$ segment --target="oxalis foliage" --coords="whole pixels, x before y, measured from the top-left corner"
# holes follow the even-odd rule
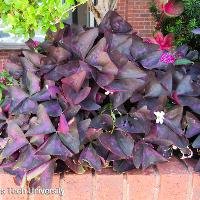
[[[89,167],[99,172],[105,166],[111,165],[116,172],[123,172],[136,168],[144,169],[159,162],[166,162],[173,154],[175,148],[181,158],[192,157],[195,148],[200,148],[200,123],[199,119],[200,109],[200,75],[200,65],[191,61],[194,57],[198,56],[197,52],[188,52],[187,46],[183,46],[177,49],[173,55],[165,50],[161,50],[158,45],[145,42],[134,33],[131,26],[116,13],[112,11],[107,14],[98,28],[84,29],[77,25],[67,25],[54,36],[54,41],[47,41],[41,45],[41,54],[30,50],[23,51],[21,56],[12,57],[13,62],[6,65],[6,69],[13,78],[13,86],[8,87],[8,95],[3,103],[0,118],[0,126],[1,130],[0,143],[1,150],[0,155],[1,163],[0,167],[10,174],[14,174],[16,183],[23,186],[28,183],[30,187],[50,187],[53,174],[60,167],[69,169],[76,173],[81,174]],[[200,171],[200,162],[196,165],[196,170]]]

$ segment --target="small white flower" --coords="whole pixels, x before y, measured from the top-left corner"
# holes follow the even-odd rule
[[[106,91],[105,94],[106,95],[113,94],[113,92]]]
[[[44,86],[48,89],[49,86],[47,85]]]
[[[179,148],[177,146],[173,145],[172,144],[172,149],[177,150]]]
[[[161,112],[157,111],[158,112],[154,112],[154,114],[156,117],[156,123],[158,124],[160,124],[158,123],[163,124],[164,120],[164,116],[165,114],[162,110]]]
[[[182,149],[184,150],[180,149],[180,151],[182,155],[183,156],[179,159],[185,159],[194,157],[193,156],[193,152],[188,146],[187,149]]]

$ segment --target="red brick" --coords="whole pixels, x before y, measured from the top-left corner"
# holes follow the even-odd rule
[[[154,19],[151,14],[149,8],[152,1],[150,0],[142,0],[144,1],[138,0],[119,0],[118,5],[118,9],[120,14],[128,20],[128,21],[134,28],[134,30],[138,32],[140,36],[145,37],[149,37],[151,36],[155,26],[155,23],[151,21],[155,20]],[[137,22],[140,26],[142,22],[146,26],[142,28],[135,25]]]
[[[189,159],[185,159],[187,160],[184,160],[187,166],[191,176],[191,182],[189,186],[188,186],[190,190],[189,195],[190,199],[193,200],[199,200],[200,198],[200,174],[194,171],[194,168],[197,162],[196,160]]]
[[[157,185],[157,180],[159,179],[159,175],[157,174],[153,168],[149,168],[143,171],[141,170],[132,170],[132,171],[128,173],[127,177],[129,196],[128,200],[152,200],[154,197],[155,190]]]
[[[95,178],[95,189],[96,187],[95,194],[96,200],[122,200],[123,198],[123,175],[121,174],[114,173],[112,169],[106,170],[102,170],[102,172],[100,173],[96,173]]]
[[[189,174],[186,168],[183,163],[174,158],[175,159],[172,159],[168,162],[162,163],[157,165],[158,170],[160,174],[160,189],[159,193],[158,200],[182,200],[187,199],[187,192],[188,188]]]
[[[70,173],[65,173],[64,177],[61,179],[61,183],[60,187],[64,189],[64,198],[62,199],[69,200],[88,200],[92,199],[92,194],[93,196],[92,189],[93,188],[92,173],[90,172],[88,172],[82,175],[78,175]]]
[[[1,171],[0,174],[0,200],[20,200],[18,199],[23,200],[27,200],[27,193],[25,189],[25,192],[23,194],[11,193],[10,192],[15,190],[15,191],[19,189],[19,190],[21,189],[20,186],[17,186],[14,181],[14,176],[12,176],[8,174]],[[1,190],[2,192],[4,189],[5,193],[3,194],[1,194]]]
[[[28,200],[61,200],[61,195],[55,194],[29,194]],[[51,189],[54,189],[61,188],[60,185],[60,175],[54,175],[52,183],[52,185]]]

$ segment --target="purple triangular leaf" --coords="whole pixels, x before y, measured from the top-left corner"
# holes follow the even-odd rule
[[[41,104],[45,107],[45,108],[47,112],[47,114],[51,117],[59,117],[61,115],[62,111],[62,110],[58,101],[54,100],[50,100],[52,101],[47,101]]]
[[[17,124],[10,121],[8,124],[6,132],[7,132],[9,141],[7,143],[5,147],[2,151],[0,155],[0,157],[1,159],[6,158],[14,153],[21,148],[27,144],[28,144],[28,140],[26,139],[24,134],[20,128]]]
[[[199,135],[192,144],[192,147],[197,149],[200,148],[200,135]]]
[[[34,72],[27,71],[25,75],[25,79],[26,87],[28,88],[30,95],[32,95],[40,91],[40,78],[33,73]]]
[[[77,125],[77,123],[74,117],[73,119],[68,122],[69,128],[69,132],[64,134],[63,133],[59,133],[59,136],[64,145],[68,148],[73,152],[76,154],[79,153],[79,149],[80,145],[79,135]]]
[[[71,157],[72,155],[72,154],[64,145],[61,141],[57,133],[54,133],[53,135],[49,137],[47,141],[38,149],[36,153],[39,155],[49,155],[60,156],[64,156]]]
[[[199,119],[192,114],[193,113],[187,112],[185,118],[187,124],[186,135],[187,138],[190,138],[200,133],[200,123]]]
[[[10,108],[10,112],[14,112],[12,111],[24,100],[28,97],[28,94],[21,89],[20,87],[16,86],[10,86],[8,90],[12,101],[11,102]]]
[[[42,104],[40,104],[38,108],[37,117],[37,119],[35,123],[31,125],[30,129],[26,132],[26,136],[30,136],[42,134],[48,134],[52,133],[56,131],[48,115],[46,110]]]
[[[89,163],[90,167],[94,168],[95,170],[100,171],[102,169],[101,160],[99,156],[97,154],[95,150],[92,146],[88,146],[90,147],[86,147],[81,153],[79,159],[82,163],[86,162]]]

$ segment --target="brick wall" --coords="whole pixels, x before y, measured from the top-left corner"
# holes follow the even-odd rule
[[[69,173],[54,175],[52,189],[60,188],[64,190],[64,196],[60,196],[56,194],[48,195],[41,195],[13,194],[9,194],[7,190],[9,188],[20,189],[13,183],[13,177],[0,171],[0,199],[3,200],[11,199],[20,200],[200,200],[200,178],[199,174],[193,171],[194,162],[192,160],[188,161],[179,161],[176,159],[171,159],[170,162],[158,164],[157,166],[151,167],[143,171],[141,170],[133,170],[124,174],[118,174],[109,169],[105,169],[100,173],[94,173],[88,172],[82,175],[78,175]],[[5,194],[1,194],[1,190],[5,190]]]
[[[150,12],[149,9],[152,0],[119,0],[118,3],[118,8],[117,10],[119,13],[121,15],[133,26],[134,30],[138,32],[141,37],[147,38],[152,36],[152,33],[154,29],[155,23],[153,17]]]
[[[5,64],[9,61],[9,57],[13,54],[19,53],[20,55],[20,50],[0,50],[0,73],[2,71]]]
[[[11,53],[11,51],[0,51],[0,73],[3,69],[3,67],[8,60],[9,56]]]

